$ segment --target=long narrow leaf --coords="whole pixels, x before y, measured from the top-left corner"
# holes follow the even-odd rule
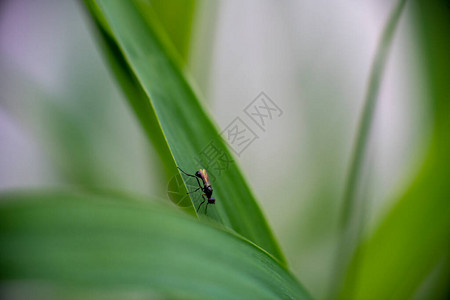
[[[356,254],[348,277],[341,295],[343,299],[411,299],[420,284],[449,251],[450,231],[450,187],[449,183],[450,173],[450,107],[449,103],[450,95],[449,81],[450,75],[450,61],[447,56],[450,51],[450,11],[444,2],[421,0],[417,8],[418,14],[417,24],[423,45],[424,53],[423,57],[427,67],[429,91],[429,100],[433,107],[433,138],[425,162],[414,182],[382,222],[376,232],[360,248]]]
[[[359,229],[363,226],[363,220],[361,216],[365,216],[366,203],[363,202],[358,212],[356,211],[357,203],[357,188],[360,184],[359,180],[361,175],[373,124],[373,120],[378,100],[378,96],[389,52],[400,17],[407,0],[399,0],[393,10],[383,31],[375,53],[371,69],[360,122],[351,159],[344,192],[342,213],[340,221],[340,233],[341,235],[335,260],[335,266],[332,291],[333,294],[339,285],[347,267],[353,251],[360,241],[360,230],[351,230],[353,225]],[[355,221],[355,216],[359,219]]]
[[[183,60],[184,64],[188,61],[192,31],[196,9],[199,5],[196,0],[178,0],[174,1],[162,0],[153,0],[149,2],[158,17],[170,38],[174,46]]]
[[[132,1],[113,1],[86,2],[105,40],[109,40],[108,45],[112,50],[108,52],[116,57],[116,65],[120,65],[125,72],[129,72],[128,77],[135,78],[124,82],[134,82],[137,90],[142,90],[144,94],[134,98],[128,94],[128,98],[150,136],[154,134],[159,135],[155,130],[161,130],[167,146],[161,146],[160,152],[166,152],[168,146],[173,162],[163,161],[168,169],[175,173],[175,164],[188,172],[193,173],[201,167],[206,167],[214,179],[214,196],[217,200],[215,205],[209,205],[208,216],[241,234],[265,249],[283,262],[283,257],[254,198],[232,158],[223,140],[219,137],[219,133],[210,120],[187,82],[158,39],[151,22],[147,22]],[[213,147],[227,163],[219,169],[214,168],[212,164],[198,162],[202,152],[209,147]],[[197,194],[192,194],[193,206],[197,208],[202,198]],[[155,121],[160,125],[150,128],[146,123]]]
[[[68,294],[83,298],[89,295],[94,298],[122,295],[128,299],[138,296],[146,299],[154,297],[165,299],[308,299],[307,293],[276,259],[252,243],[232,233],[202,223],[190,216],[176,211],[165,205],[141,202],[109,196],[96,196],[80,194],[17,194],[0,197],[0,283],[3,295],[33,291],[32,298],[68,298]]]

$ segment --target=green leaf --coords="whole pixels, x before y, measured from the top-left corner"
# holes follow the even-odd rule
[[[208,217],[234,230],[265,249],[284,263],[284,258],[268,227],[263,215],[238,168],[235,163],[226,163],[224,171],[216,170],[212,163],[204,162],[199,165],[197,160],[205,149],[212,146],[227,160],[231,160],[231,155],[217,130],[200,104],[193,91],[168,52],[158,38],[155,27],[131,1],[86,1],[87,5],[93,18],[106,45],[107,54],[115,72],[142,124],[151,139],[159,141],[155,144],[169,174],[175,176],[176,172],[175,165],[192,174],[201,167],[206,168],[213,179],[214,196],[217,200],[215,205],[210,205],[208,209]],[[190,209],[198,207],[202,199],[198,193],[191,195],[193,203],[181,202],[180,206],[186,206]],[[179,193],[183,195],[186,191],[182,189]],[[178,197],[175,202],[181,201]],[[183,177],[186,182],[188,177]]]
[[[418,26],[424,52],[423,56],[427,69],[428,84],[430,93],[426,100],[430,102],[433,108],[432,140],[426,158],[418,175],[410,187],[391,210],[374,233],[357,251],[341,295],[343,299],[411,299],[421,283],[433,269],[449,252],[450,230],[450,187],[449,183],[450,173],[450,107],[449,103],[450,95],[449,81],[450,75],[450,61],[448,57],[450,50],[450,11],[444,2],[420,0],[416,8],[418,20],[414,23]]]
[[[0,281],[3,291],[7,290],[12,293],[33,288],[32,299],[41,296],[59,298],[63,295],[74,293],[81,296],[87,295],[96,298],[108,295],[124,295],[124,299],[131,296],[190,299],[309,299],[308,295],[288,271],[264,250],[232,232],[202,223],[192,217],[177,211],[167,205],[134,201],[113,196],[97,196],[81,194],[26,194],[4,195],[0,199]]]
[[[332,292],[335,293],[348,266],[351,255],[355,248],[360,242],[361,237],[360,230],[352,230],[352,228],[362,228],[364,220],[361,216],[365,216],[367,203],[363,201],[359,206],[357,206],[358,194],[358,188],[369,141],[381,83],[389,52],[400,17],[407,0],[399,0],[393,10],[382,32],[380,40],[377,47],[371,68],[362,112],[356,137],[344,191],[342,212],[340,220],[340,236],[337,254],[335,258],[334,276],[332,284]]]
[[[153,0],[148,4],[150,4],[168,35],[174,46],[176,48],[184,63],[188,61],[192,31],[195,12],[198,5],[197,0],[178,0],[174,1],[166,0]]]

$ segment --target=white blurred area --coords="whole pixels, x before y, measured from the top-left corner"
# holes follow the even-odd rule
[[[365,94],[370,67],[379,36],[392,8],[393,1],[235,1],[202,2],[194,34],[194,45],[191,51],[190,70],[202,93],[202,100],[209,108],[219,128],[224,128],[237,116],[244,118],[243,109],[263,90],[285,113],[271,121],[266,132],[255,130],[260,137],[239,157],[235,157],[257,197],[286,255],[291,269],[314,296],[323,298],[332,263],[336,222],[351,151]],[[61,178],[83,179],[83,162],[88,164],[95,176],[86,184],[106,189],[114,188],[133,193],[164,196],[166,184],[159,175],[161,166],[104,62],[81,6],[77,1],[37,1],[14,0],[0,2],[0,189],[39,187],[71,187],[71,182]],[[370,206],[367,222],[368,231],[375,224],[394,196],[401,192],[412,176],[426,144],[428,108],[423,104],[420,65],[415,44],[411,7],[407,5],[400,22],[381,87],[370,149],[372,156],[367,195]],[[50,110],[69,123],[61,131],[49,130],[59,120],[51,120]],[[76,157],[77,147],[81,147],[88,157]],[[71,146],[71,133],[81,142]]]

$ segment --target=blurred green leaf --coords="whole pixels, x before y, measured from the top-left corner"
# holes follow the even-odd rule
[[[153,0],[149,2],[155,13],[171,40],[175,48],[176,48],[184,63],[188,61],[192,31],[195,12],[198,5],[197,0],[177,0],[173,1],[163,0]]]
[[[335,258],[335,266],[333,272],[332,293],[336,292],[339,286],[347,268],[352,254],[359,243],[361,238],[361,231],[366,213],[366,209],[367,201],[361,201],[360,207],[357,207],[358,193],[358,188],[361,184],[360,180],[367,151],[373,125],[373,120],[378,100],[378,96],[389,52],[406,0],[399,0],[393,10],[381,34],[372,64],[365,97],[364,104],[356,136],[344,192],[342,213],[340,220],[340,237],[337,254]]]
[[[0,276],[3,292],[8,288],[12,294],[15,289],[23,291],[31,285],[36,289],[31,298],[37,298],[40,292],[46,298],[60,298],[60,293],[75,291],[79,295],[95,293],[98,297],[109,294],[148,297],[194,299],[310,299],[307,294],[290,273],[265,251],[234,233],[201,223],[192,217],[176,211],[167,205],[134,201],[113,196],[98,196],[82,194],[22,194],[3,195],[0,199]]]
[[[132,1],[85,1],[106,45],[106,52],[116,74],[142,124],[151,138],[156,141],[155,146],[160,154],[167,171],[172,176],[176,176],[175,164],[191,174],[199,169],[198,160],[202,151],[212,146],[227,160],[232,158],[217,130],[200,104],[193,91],[158,38],[157,30]],[[216,204],[208,208],[208,216],[230,228],[262,247],[284,263],[284,259],[253,196],[235,163],[225,164],[225,170],[217,171],[213,166],[199,165],[206,168],[213,178],[217,178],[213,183]],[[191,210],[199,205],[201,198],[198,194],[192,194],[193,202],[180,202],[180,206],[187,206]],[[179,192],[185,194],[185,188]]]
[[[448,57],[450,50],[450,10],[444,1],[423,1],[419,1],[416,10],[418,19],[416,20],[423,50],[423,58],[426,63],[429,89],[429,96],[426,100],[431,101],[433,117],[433,136],[426,159],[418,175],[408,190],[399,200],[382,222],[376,231],[358,250],[354,258],[341,295],[343,299],[410,299],[423,280],[449,250],[450,232],[450,187],[449,183],[450,173],[450,88],[449,84],[450,72],[450,61]]]

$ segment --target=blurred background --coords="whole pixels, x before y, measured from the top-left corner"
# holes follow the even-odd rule
[[[193,18],[179,39],[185,47],[178,47],[185,69],[201,100],[220,129],[224,129],[235,117],[241,117],[260,137],[235,159],[242,169],[287,257],[290,268],[315,297],[325,298],[324,284],[330,279],[334,256],[339,210],[357,127],[365,95],[370,68],[381,32],[394,6],[393,1],[247,1],[183,1]],[[99,190],[111,190],[126,194],[159,196],[164,202],[167,197],[167,186],[157,154],[147,140],[99,51],[84,7],[78,1],[32,0],[0,1],[0,190],[44,188]],[[370,233],[413,179],[430,141],[430,108],[425,100],[425,86],[412,4],[408,2],[402,14],[383,77],[369,147],[368,163],[364,167],[362,183],[368,206],[363,235]],[[253,125],[243,110],[262,91],[284,112],[281,117],[272,119],[264,132]],[[177,23],[168,22],[184,12],[158,12],[169,33]]]

